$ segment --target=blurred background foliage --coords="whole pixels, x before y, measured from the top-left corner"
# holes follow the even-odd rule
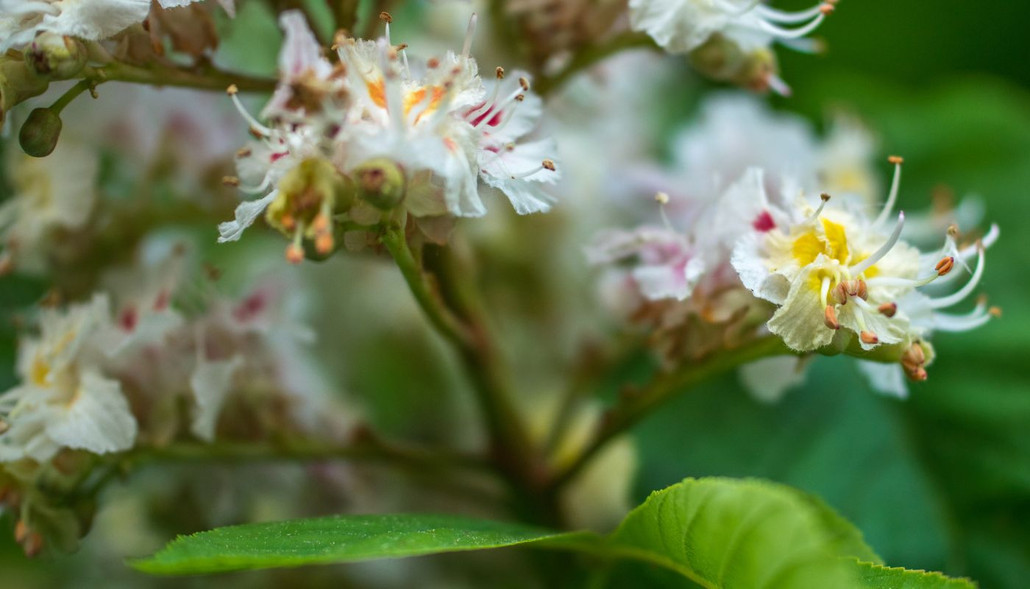
[[[827,54],[819,58],[779,50],[783,74],[794,90],[794,97],[770,99],[777,108],[801,114],[820,125],[834,107],[859,115],[878,135],[884,152],[906,157],[901,206],[925,209],[937,187],[946,186],[957,195],[978,194],[987,204],[987,220],[999,222],[1003,236],[988,255],[983,289],[1004,312],[1003,317],[972,333],[937,336],[938,358],[926,383],[913,386],[910,399],[901,401],[874,394],[846,358],[816,359],[805,384],[774,406],[753,401],[732,374],[696,389],[635,428],[641,461],[634,489],[634,502],[687,476],[718,475],[767,478],[793,485],[820,496],[863,531],[869,544],[890,564],[969,576],[986,588],[1021,588],[1030,577],[1030,308],[1027,295],[1030,255],[1019,223],[1030,222],[1030,43],[1025,29],[1030,20],[1030,3],[1007,0],[972,2],[965,0],[844,0],[818,33],[830,43]],[[360,355],[343,376],[356,389],[383,393],[366,401],[372,420],[384,430],[422,437],[417,427],[445,417],[456,422],[473,417],[430,395],[459,385],[436,367],[441,351],[407,338],[404,356],[427,359],[404,367],[382,359],[399,338],[384,334],[380,342],[352,350]],[[1,587],[58,584],[57,571],[69,585],[110,580],[103,571],[116,562],[88,562],[80,557],[26,562],[7,534],[0,534]],[[228,57],[252,71],[266,71],[275,61],[277,30],[244,0],[239,21],[224,30],[247,30],[249,39],[227,39]],[[45,285],[6,278],[0,288],[0,306],[14,310],[37,300]],[[691,79],[663,110],[688,120],[706,87]],[[15,346],[10,321],[0,331],[0,379],[9,384]],[[232,580],[260,587],[291,578],[288,573],[233,576]],[[304,577],[312,585],[331,582],[331,569]],[[117,574],[127,586],[142,582],[143,577],[125,569]],[[803,8],[810,0],[775,1],[777,8]],[[437,558],[442,567],[459,564],[459,558]],[[399,31],[420,21],[399,18]],[[167,586],[192,586],[199,581],[174,581]],[[327,338],[325,349],[337,349],[335,339]],[[403,382],[425,383],[416,388],[398,386]],[[357,272],[364,262],[347,262]]]

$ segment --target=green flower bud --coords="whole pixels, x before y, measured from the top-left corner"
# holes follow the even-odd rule
[[[277,196],[266,211],[265,216],[267,223],[292,239],[286,255],[289,262],[298,263],[306,257],[305,249],[311,245],[313,254],[327,257],[335,251],[339,243],[335,231],[334,215],[348,208],[353,201],[353,191],[348,189],[344,178],[329,161],[323,158],[311,158],[303,161],[287,173],[279,183]]]
[[[394,209],[404,199],[406,188],[406,182],[402,169],[394,162],[386,158],[373,158],[356,167],[352,173],[356,186],[358,197],[383,211]]]
[[[22,59],[5,56],[0,56],[0,125],[4,120],[7,112],[16,105],[27,99],[41,94],[47,90],[49,84],[47,80],[39,77]]]
[[[19,143],[26,154],[35,157],[45,157],[52,153],[56,146],[62,129],[63,124],[59,115],[49,108],[38,108],[33,110],[21,128],[19,135]]]
[[[717,81],[730,83],[758,91],[768,90],[771,79],[779,71],[775,55],[770,49],[764,47],[747,53],[736,42],[716,33],[703,44],[692,51],[689,55],[690,64],[702,74]]]
[[[86,64],[88,53],[84,45],[78,40],[71,37],[63,36],[54,33],[44,32],[36,37],[24,50],[24,58],[29,67],[40,76],[52,80],[64,80],[72,78],[78,75]]]

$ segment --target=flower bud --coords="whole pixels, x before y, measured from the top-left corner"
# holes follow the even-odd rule
[[[50,80],[65,80],[75,77],[82,70],[86,63],[88,54],[83,44],[77,39],[48,32],[44,32],[36,37],[25,49],[24,54],[25,61],[32,70],[40,76]]]
[[[758,91],[768,90],[771,77],[776,75],[778,66],[775,54],[769,48],[760,48],[746,52],[735,42],[722,35],[716,34],[689,54],[689,59],[692,66],[702,74],[717,81],[726,82]]]
[[[17,104],[29,98],[42,94],[48,88],[48,81],[36,75],[34,71],[21,58],[13,58],[6,56],[0,56],[0,125],[4,121],[6,113]]]
[[[63,124],[58,114],[49,108],[38,108],[33,110],[21,128],[19,135],[19,142],[24,152],[33,157],[45,157],[51,154],[56,147],[62,128]]]
[[[277,196],[266,210],[265,217],[268,224],[292,239],[286,253],[287,259],[292,263],[299,263],[306,257],[313,259],[324,259],[336,251],[341,243],[334,218],[337,214],[347,211],[354,202],[353,190],[349,189],[345,179],[328,160],[321,158],[310,158],[303,161],[288,172],[279,183]]]
[[[353,176],[356,186],[358,197],[381,210],[389,210],[394,208],[404,199],[406,188],[406,182],[403,172],[395,162],[386,158],[374,158],[365,162],[354,169]]]

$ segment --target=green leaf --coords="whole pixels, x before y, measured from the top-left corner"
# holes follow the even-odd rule
[[[913,589],[975,589],[976,585],[965,579],[950,578],[940,573],[882,566],[869,563],[855,562],[861,580],[864,586],[870,588]]]
[[[131,562],[136,569],[153,574],[190,574],[361,561],[505,547],[521,545],[589,553],[616,565],[615,570],[638,570],[641,579],[653,579],[655,586],[693,586],[694,582],[708,588],[797,587],[924,589],[971,589],[972,584],[933,573],[884,567],[863,540],[859,531],[815,497],[789,487],[761,480],[689,479],[656,493],[631,513],[606,540],[587,532],[559,533],[519,524],[494,522],[455,516],[418,514],[341,516],[233,526],[178,538],[152,557]],[[654,565],[679,576],[655,569],[648,572],[641,564],[622,566],[619,560]]]
[[[350,562],[512,546],[545,540],[567,539],[590,536],[586,534],[563,534],[518,524],[487,521],[447,515],[400,514],[381,515],[337,516],[225,527],[179,538],[151,557],[131,562],[132,566],[146,573],[173,575]]]
[[[815,504],[809,497],[791,488],[763,481],[710,478],[690,479],[651,495],[645,503],[632,512],[610,538],[613,550],[675,570],[695,582],[708,587],[848,587],[857,585],[857,576],[847,561],[839,557],[868,557],[872,551],[862,543],[857,531],[841,532],[849,525],[838,517],[827,517],[825,506]]]

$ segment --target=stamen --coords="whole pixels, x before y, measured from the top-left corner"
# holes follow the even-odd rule
[[[824,4],[821,3],[806,10],[791,12],[779,10],[765,5],[759,5],[757,9],[760,14],[768,21],[788,24],[794,24],[807,21],[819,15],[824,10]]]
[[[905,217],[904,212],[899,212],[898,216],[898,220],[894,229],[886,242],[874,253],[860,262],[854,265],[849,268],[850,272],[857,275],[861,274],[883,258],[894,246],[900,237],[904,224]]]
[[[243,106],[238,97],[238,88],[234,83],[228,87],[226,91],[232,100],[236,108],[252,129],[266,138],[272,134],[272,130],[258,122]]]
[[[304,229],[303,224],[298,224],[295,230],[293,240],[288,246],[285,253],[287,261],[292,264],[300,264],[304,258],[304,252],[301,245]]]
[[[473,39],[477,23],[478,17],[477,13],[473,13],[470,18],[465,38],[461,55],[462,59],[465,60],[469,59]]]
[[[765,20],[761,20],[757,22],[755,27],[777,38],[790,39],[804,37],[819,27],[827,15],[833,11],[833,5],[829,4],[824,4],[820,6],[819,14],[806,25],[795,29],[787,29],[771,24]]]
[[[657,192],[654,197],[656,202],[658,202],[660,207],[659,210],[662,221],[666,229],[671,232],[676,232],[666,212],[666,206],[669,202],[670,198],[668,194],[663,192]]]
[[[789,85],[787,85],[785,81],[777,75],[771,72],[765,76],[765,82],[772,91],[781,96],[788,97],[792,95],[792,90]]]
[[[939,276],[944,276],[951,272],[954,267],[955,263],[955,258],[951,256],[943,258],[935,265],[935,269]]]
[[[970,280],[960,289],[950,295],[930,300],[930,306],[934,309],[939,309],[949,307],[962,301],[973,292],[981,279],[984,270],[985,252],[982,246],[979,249],[978,261],[976,268]]]
[[[725,0],[717,0],[716,3],[718,8],[727,13],[728,16],[732,16],[739,17],[753,10],[762,0],[752,0],[741,8]]]
[[[827,327],[834,330],[839,330],[840,326],[834,307],[831,305],[827,305],[824,310],[824,322]]]
[[[888,161],[895,166],[895,169],[889,194],[883,209],[873,224],[874,227],[881,225],[886,222],[888,218],[891,214],[896,202],[900,186],[901,172],[901,166],[904,160],[899,156],[889,156]]]
[[[981,303],[972,311],[965,315],[954,315],[942,313],[933,314],[934,328],[943,331],[958,332],[972,330],[985,324],[994,316],[985,305]]]
[[[874,345],[880,343],[878,338],[873,332],[862,330],[859,335],[862,342],[868,345]]]
[[[822,193],[820,196],[821,202],[813,214],[808,217],[804,222],[806,224],[811,224],[816,222],[824,209],[826,205],[829,201],[831,197],[828,193]]]

